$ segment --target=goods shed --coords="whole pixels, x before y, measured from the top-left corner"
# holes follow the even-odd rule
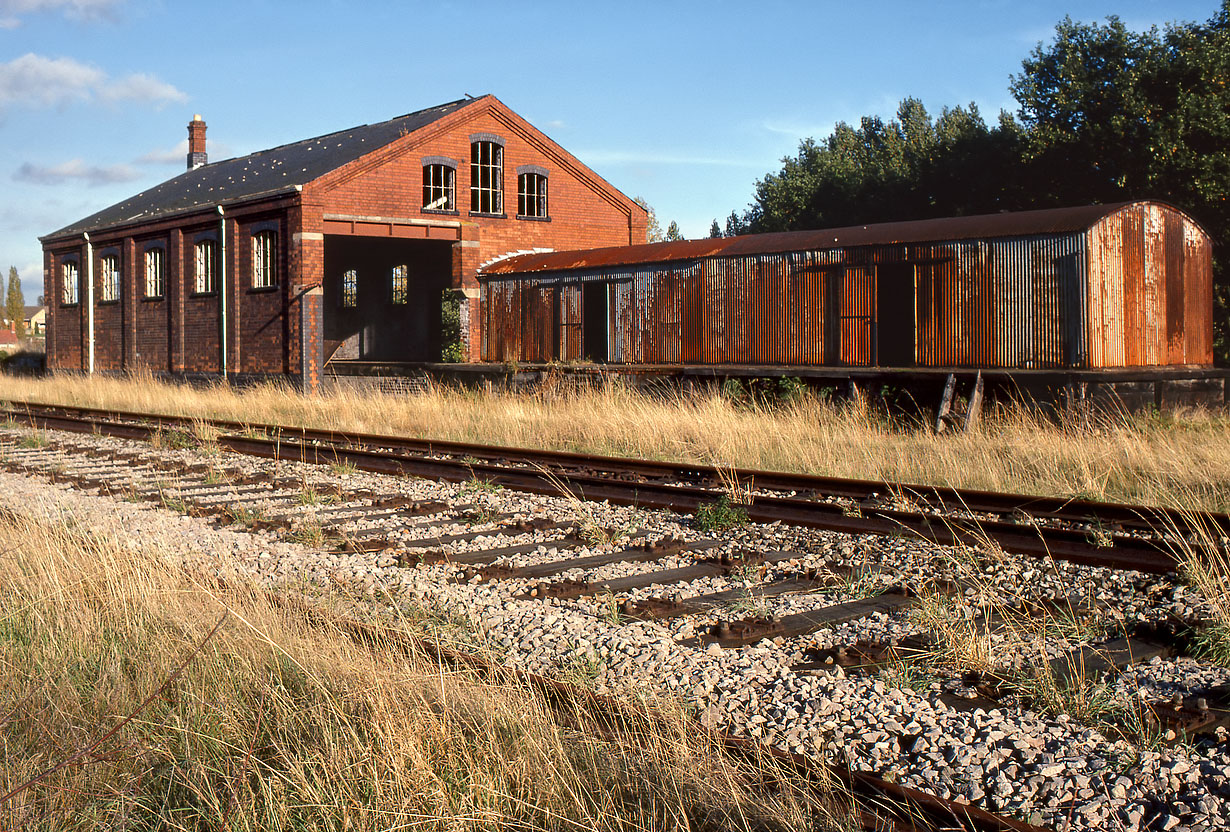
[[[47,300],[47,365],[52,371],[113,372],[140,370],[177,376],[218,375],[239,380],[286,376],[312,390],[331,367],[439,362],[443,354],[473,362],[479,355],[477,266],[509,252],[620,245],[645,241],[646,211],[498,100],[490,95],[456,101],[213,163],[206,153],[206,123],[197,115],[188,125],[186,171],[41,238],[44,252],[44,293]]]
[[[1011,371],[1181,367],[1208,368],[1213,364],[1211,239],[1190,217],[1165,203],[1134,202],[515,256],[486,265],[479,274],[484,362],[592,362],[600,364],[732,367],[957,368]]]

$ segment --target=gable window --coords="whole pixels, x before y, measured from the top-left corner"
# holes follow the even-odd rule
[[[502,184],[503,162],[503,146],[495,141],[485,140],[473,141],[471,148],[471,212],[497,215],[503,213],[503,188]]]
[[[207,239],[197,242],[194,248],[194,279],[193,290],[195,294],[210,294],[216,292],[217,288],[216,269],[217,265],[216,254],[216,240]]]
[[[424,164],[423,169],[423,209],[433,211],[456,211],[455,181],[456,177],[455,164],[451,165],[443,161]]]
[[[340,300],[342,308],[353,308],[357,306],[357,271],[354,269],[349,269],[343,272],[341,284],[341,296]]]
[[[147,249],[144,254],[145,286],[145,298],[163,298],[165,291],[164,250],[159,247]]]
[[[62,301],[64,305],[78,304],[79,294],[79,269],[76,261],[67,261],[62,264]]]
[[[115,302],[119,300],[119,292],[120,278],[118,257],[114,255],[104,255],[100,261],[100,303]]]
[[[276,231],[262,231],[255,234],[252,239],[252,287],[257,288],[270,288],[277,285],[276,264]]]
[[[405,305],[408,300],[408,267],[405,265],[399,265],[392,268],[391,287],[391,300],[394,305]]]
[[[548,179],[545,170],[527,167],[519,169],[518,184],[518,216],[523,217],[544,218],[548,217],[547,208],[547,185]]]

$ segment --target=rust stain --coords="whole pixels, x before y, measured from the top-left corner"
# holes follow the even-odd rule
[[[696,241],[514,258],[481,275],[485,361],[577,360],[606,338],[598,360],[623,363],[1048,368],[1099,368],[1162,364],[1211,364],[1211,245],[1206,234],[1180,212],[1155,202],[1012,215],[861,227],[843,237],[877,243],[837,245],[844,233],[820,232]],[[947,239],[957,229],[1007,229],[1023,233],[977,239]],[[920,229],[937,238],[886,243],[904,228]],[[1038,231],[1090,220],[1077,231]],[[600,325],[608,330],[587,338],[584,327]]]

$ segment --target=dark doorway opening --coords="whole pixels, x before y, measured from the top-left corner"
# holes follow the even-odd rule
[[[358,236],[328,235],[325,240],[324,323],[325,359],[403,362],[434,362],[442,360],[442,296],[452,279],[452,245],[449,241],[384,239]]]
[[[583,318],[582,325],[584,358],[588,360],[601,363],[608,361],[609,329],[609,286],[605,283],[584,283],[582,287],[582,296]]]
[[[878,264],[876,271],[876,362],[879,366],[894,367],[914,366],[915,358],[916,325],[915,320],[915,286],[913,265],[906,263]]]

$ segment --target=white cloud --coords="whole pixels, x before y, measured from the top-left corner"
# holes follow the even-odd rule
[[[0,28],[11,29],[20,25],[22,15],[41,13],[60,13],[70,19],[82,22],[105,20],[113,21],[118,19],[119,8],[126,0],[0,0]]]
[[[0,107],[18,102],[31,106],[57,106],[76,100],[89,100],[95,89],[105,81],[106,73],[68,58],[51,59],[29,53],[0,66]]]
[[[187,100],[187,95],[172,85],[161,81],[147,74],[137,72],[102,87],[99,91],[100,98],[106,101],[133,100],[164,102],[183,102]]]
[[[135,100],[161,104],[170,101],[181,102],[187,99],[186,94],[174,87],[145,74],[135,74],[112,80],[102,70],[68,58],[51,58],[28,53],[7,63],[0,64],[0,109],[13,105],[40,107],[62,106],[77,101],[102,100],[108,102]]]
[[[151,150],[136,159],[135,163],[144,165],[153,164],[185,164],[188,148],[188,142],[186,137],[172,148]]]
[[[89,185],[94,186],[125,182],[138,178],[139,174],[128,165],[120,164],[106,166],[88,165],[81,159],[73,159],[56,165],[46,166],[37,165],[29,162],[23,163],[13,175],[15,181],[41,185],[55,185],[70,181],[82,181]]]

